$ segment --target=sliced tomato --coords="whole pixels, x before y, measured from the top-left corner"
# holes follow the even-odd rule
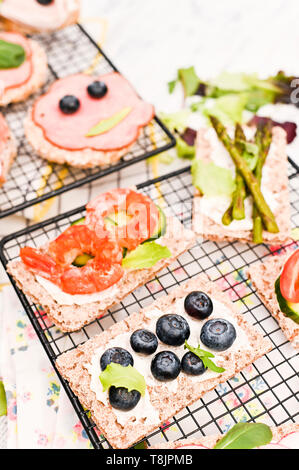
[[[115,240],[120,246],[129,250],[133,250],[144,241],[150,238],[155,231],[159,221],[159,211],[154,203],[149,197],[145,195],[130,189],[116,189],[100,195],[86,206],[87,211],[86,220],[87,225],[96,231],[97,235],[102,237],[109,232],[109,237]],[[107,218],[113,222],[109,224],[109,231],[106,225]]]
[[[285,264],[282,272],[280,278],[280,288],[282,296],[288,301],[294,303],[299,303],[299,248],[290,256]]]

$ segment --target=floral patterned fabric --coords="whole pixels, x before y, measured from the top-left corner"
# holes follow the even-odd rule
[[[48,359],[39,341],[29,320],[11,287],[6,287],[0,295],[0,373],[5,387],[7,400],[7,448],[15,449],[42,448],[46,449],[57,448],[88,448],[92,447],[81,424]]]

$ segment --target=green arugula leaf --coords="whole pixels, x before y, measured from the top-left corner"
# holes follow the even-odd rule
[[[234,179],[230,170],[219,166],[212,162],[205,162],[202,160],[198,159],[193,162],[191,167],[192,181],[194,186],[201,191],[202,194],[209,196],[231,196],[235,189],[235,183]]]
[[[134,250],[130,252],[123,258],[122,263],[122,267],[130,269],[142,269],[151,267],[155,265],[159,260],[164,259],[171,257],[171,253],[168,247],[160,245],[154,241],[150,241],[152,242],[147,242],[140,245]]]
[[[6,396],[3,383],[4,382],[0,381],[0,417],[3,416],[5,416],[7,413],[7,407]]]
[[[214,449],[250,449],[264,445],[268,444],[272,440],[273,436],[270,427],[262,423],[237,423],[218,441],[214,447]]]
[[[133,367],[131,365],[125,366],[115,363],[110,363],[99,376],[104,392],[112,386],[118,387],[122,387],[127,388],[129,392],[133,390],[138,390],[143,397],[145,395],[146,387],[146,383],[144,377]]]
[[[131,107],[127,107],[125,108],[124,108],[120,111],[107,119],[101,121],[89,130],[87,134],[84,136],[88,137],[91,137],[99,135],[109,131],[110,130],[122,121],[131,112],[132,108]]]
[[[200,82],[199,78],[198,77],[193,66],[192,66],[188,68],[182,68],[178,70],[178,78],[182,83],[184,90],[185,96],[191,96],[195,94],[198,89]]]
[[[26,58],[26,54],[24,49],[21,45],[13,43],[8,42],[0,39],[0,69],[5,69],[16,68],[20,66],[24,62]]]
[[[209,358],[215,358],[214,354],[211,353],[200,348],[200,344],[199,343],[197,348],[196,348],[189,345],[185,339],[184,349],[187,349],[193,353],[201,359],[205,367],[215,372],[220,373],[224,372],[225,370],[224,368],[220,367],[219,367]]]

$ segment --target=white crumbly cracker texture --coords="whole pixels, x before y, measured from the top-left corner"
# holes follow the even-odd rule
[[[227,351],[222,353],[224,372],[215,377],[200,381],[191,380],[184,374],[179,374],[177,390],[170,393],[163,383],[155,385],[148,385],[147,389],[150,396],[151,403],[158,411],[161,424],[169,419],[185,407],[190,405],[202,397],[205,392],[212,390],[220,383],[224,382],[264,354],[271,350],[271,342],[266,339],[245,321],[241,315],[237,313],[236,308],[227,295],[218,290],[212,282],[203,274],[187,281],[167,295],[156,300],[153,304],[121,321],[102,333],[89,340],[83,345],[60,356],[56,364],[59,371],[68,382],[84,407],[90,410],[93,420],[112,446],[116,448],[128,448],[154,430],[158,426],[137,421],[132,416],[123,427],[117,420],[110,404],[106,405],[97,400],[96,395],[91,389],[91,377],[85,365],[90,363],[95,352],[99,348],[103,347],[113,339],[126,332],[132,332],[139,328],[144,328],[151,320],[151,311],[155,308],[167,313],[179,298],[183,298],[190,292],[197,290],[203,290],[209,295],[229,308],[232,316],[247,336],[250,347],[246,349],[242,346],[238,350],[231,352]]]
[[[198,438],[192,438],[184,439],[176,441],[164,442],[150,447],[150,449],[175,449],[179,448],[183,446],[192,446],[201,445],[209,449],[213,449],[216,444],[224,435],[212,435]],[[299,424],[293,423],[287,423],[277,427],[271,427],[273,437],[271,442],[275,443],[288,434],[294,432],[299,432]]]
[[[275,282],[279,276],[284,265],[291,253],[287,253],[287,254],[272,256],[263,263],[257,263],[251,266],[248,270],[248,275],[256,289],[259,296],[272,315],[277,321],[284,334],[291,343],[295,349],[299,350],[299,324],[295,323],[292,319],[284,315],[280,310],[275,291]]]
[[[35,124],[32,118],[32,109],[30,109],[24,121],[25,134],[29,142],[37,154],[46,160],[60,164],[67,164],[74,167],[81,168],[85,168],[104,167],[104,166],[117,163],[123,156],[127,154],[134,145],[136,141],[127,146],[117,150],[105,151],[99,150],[95,150],[87,148],[82,150],[67,150],[54,145],[45,138],[42,128]],[[142,131],[141,128],[136,139],[138,139]]]
[[[10,134],[3,150],[3,151],[0,156],[0,186],[5,183],[8,173],[13,162],[17,154],[17,146],[15,140],[12,135],[11,132]]]
[[[12,21],[0,16],[0,29],[7,31],[15,32],[23,34],[37,34],[41,32],[40,30],[35,28]],[[80,0],[72,0],[76,6],[76,8],[72,10],[66,20],[57,30],[60,30],[65,28],[78,22],[80,13]],[[47,32],[49,33],[54,31],[49,30],[47,31],[43,31],[43,33]]]
[[[47,58],[45,53],[42,47],[34,40],[28,39],[31,48],[32,54],[32,74],[28,81],[22,85],[15,87],[7,89],[0,98],[0,106],[5,106],[9,104],[26,100],[29,96],[39,90],[42,85],[46,82],[48,69],[47,66]]]
[[[94,302],[83,305],[59,305],[37,281],[34,275],[25,266],[21,261],[13,261],[7,264],[7,271],[13,276],[19,288],[35,302],[42,306],[45,310],[50,320],[63,331],[75,331],[99,317],[103,316],[108,309],[117,304],[130,293],[153,278],[155,274],[173,262],[176,258],[194,245],[196,239],[193,232],[184,228],[177,219],[170,217],[167,220],[167,229],[163,238],[172,255],[171,258],[163,259],[159,261],[151,268],[136,270],[132,271],[128,270],[120,280],[117,285],[119,286],[118,293],[111,298],[106,298],[100,302]]]
[[[269,154],[264,165],[264,169],[267,173],[267,179],[265,182],[265,187],[275,198],[276,206],[273,210],[279,229],[279,233],[270,233],[264,230],[263,235],[264,242],[270,244],[283,243],[289,240],[291,227],[290,222],[290,209],[288,183],[287,168],[286,135],[285,131],[281,128],[277,126],[272,129],[272,150]],[[227,226],[217,222],[201,212],[201,196],[196,189],[193,206],[193,229],[197,234],[214,241],[227,241],[231,242],[235,240],[243,242],[252,242],[252,230],[232,230]],[[211,157],[212,149],[210,141],[205,137],[207,129],[200,129],[197,134],[196,151],[196,157],[207,161],[211,161]]]

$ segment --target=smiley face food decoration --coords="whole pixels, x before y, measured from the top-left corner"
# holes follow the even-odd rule
[[[22,101],[35,92],[43,85],[46,79],[47,71],[47,59],[44,51],[36,41],[29,39],[17,33],[4,32],[0,32],[0,105],[5,106],[10,103]]]
[[[62,164],[66,163],[72,166],[83,168],[95,167],[117,162],[127,152],[137,139],[143,127],[149,123],[154,115],[154,109],[152,105],[141,100],[126,79],[118,73],[114,72],[99,77],[82,74],[73,75],[56,81],[50,88],[47,93],[39,98],[29,112],[24,124],[27,138],[35,150],[42,158]]]
[[[26,0],[26,8],[24,8],[24,0],[3,0],[0,6],[0,23],[3,29],[28,34],[42,32],[50,32],[58,30],[77,22],[80,8],[80,0]]]

